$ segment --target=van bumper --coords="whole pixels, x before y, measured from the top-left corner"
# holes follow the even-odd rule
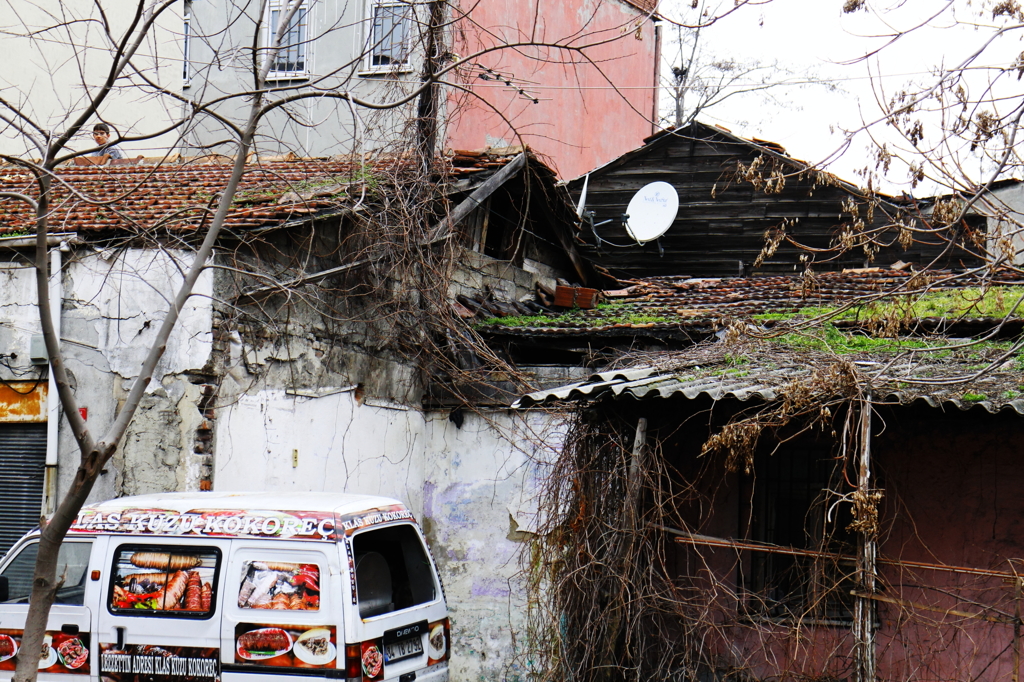
[[[420,669],[415,671],[415,677],[411,678],[411,673],[404,674],[386,678],[384,682],[405,682],[413,680],[416,682],[448,682],[449,678],[448,663],[444,662]]]

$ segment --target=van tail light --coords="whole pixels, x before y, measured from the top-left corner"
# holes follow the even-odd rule
[[[349,679],[362,679],[361,644],[347,644],[345,650],[345,676]]]

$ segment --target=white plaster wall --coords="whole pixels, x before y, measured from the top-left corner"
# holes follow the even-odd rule
[[[73,340],[100,350],[108,370],[125,379],[137,377],[143,361],[183,279],[183,274],[193,263],[193,253],[163,249],[126,249],[94,252],[71,263],[65,281],[65,317],[85,324],[76,325],[76,330],[86,337]],[[208,269],[198,280],[191,296],[182,310],[148,390],[157,390],[164,375],[202,369],[209,359],[212,348],[212,274]]]
[[[139,370],[185,271],[192,261],[192,253],[169,250],[133,249],[102,251],[86,249],[66,255],[62,272],[63,296],[61,309],[62,349],[79,405],[88,410],[88,425],[96,438],[104,433]],[[212,277],[208,271],[200,277],[193,296],[188,300],[147,391],[146,402],[132,426],[117,459],[99,479],[90,500],[108,499],[120,493],[115,478],[127,466],[133,466],[146,489],[133,491],[188,489],[187,462],[181,459],[188,450],[198,417],[195,407],[197,389],[183,374],[205,368],[212,351]],[[29,378],[47,374],[30,370],[29,347],[31,335],[41,333],[33,269],[12,261],[0,263],[0,354],[16,353],[18,357],[11,363],[30,372]],[[80,452],[63,419],[58,442],[58,495],[65,493],[77,468]],[[152,463],[137,458],[148,453],[156,460]]]
[[[428,415],[428,440],[423,455],[425,462],[423,518],[445,583],[453,624],[453,680],[525,680],[530,675],[513,647],[513,636],[521,642],[525,639],[525,592],[520,577],[520,553],[534,528],[535,503],[555,453],[549,447],[562,441],[563,422],[556,415],[541,411],[518,414],[503,412],[468,414],[460,429],[443,414]]]
[[[422,508],[422,455],[425,422],[422,413],[414,410],[387,409],[358,403],[352,390],[314,398],[289,395],[282,389],[267,389],[240,396],[235,403],[221,408],[216,427],[216,466],[214,485],[217,490],[260,490],[356,492],[394,496]],[[297,467],[292,455],[297,450]]]
[[[30,374],[26,378],[34,378],[36,374],[31,373],[29,353],[31,336],[41,332],[36,303],[35,269],[17,262],[0,262],[0,355],[17,354],[17,358],[9,359],[10,364],[20,371],[26,371]],[[4,369],[0,369],[3,378],[8,379],[16,378]]]
[[[552,454],[542,443],[560,442],[561,421],[545,412],[466,414],[461,429],[448,419],[448,414],[387,409],[358,403],[352,391],[314,398],[287,395],[283,390],[259,390],[221,409],[217,427],[215,490],[340,491],[397,496],[411,506],[423,526],[440,569],[453,622],[452,680],[514,680],[527,677],[513,650],[513,633],[523,636],[524,594],[517,576],[519,551],[533,525],[534,499]],[[292,451],[298,449],[298,466],[293,466]]]
[[[137,376],[144,358],[169,307],[169,301],[182,281],[182,273],[192,262],[192,253],[145,249],[130,249],[114,251],[87,251],[66,259],[63,267],[62,346],[82,397],[93,398],[95,383],[112,372],[127,381]],[[201,369],[209,359],[212,348],[212,278],[208,271],[200,277],[193,294],[181,312],[179,324],[172,333],[149,390],[158,390],[165,375]],[[28,365],[30,336],[41,332],[38,314],[34,269],[15,262],[0,263],[0,353],[17,353],[17,365]],[[104,402],[110,402],[114,396],[107,395]]]

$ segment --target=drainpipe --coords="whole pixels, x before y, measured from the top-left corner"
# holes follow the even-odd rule
[[[874,616],[871,597],[875,594],[877,559],[877,528],[861,528],[857,566],[859,589],[854,605],[854,632],[856,671],[855,682],[876,682],[876,670]],[[860,451],[858,471],[858,492],[864,505],[870,504],[872,476],[871,467],[871,440],[872,436],[871,421],[872,413],[870,392],[865,397],[861,408]]]
[[[47,439],[44,476],[44,493],[42,509],[43,515],[49,515],[55,512],[57,500],[58,447],[60,416],[60,402],[54,374],[51,369],[49,373],[47,404],[48,409],[47,424]],[[53,324],[59,346],[61,336],[61,322],[63,293],[62,276],[62,252],[70,248],[64,239],[59,245],[50,250],[50,267],[49,290],[50,307],[53,315]]]

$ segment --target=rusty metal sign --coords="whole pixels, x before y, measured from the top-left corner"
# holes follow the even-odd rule
[[[46,381],[36,382],[8,382],[0,383],[0,423],[6,422],[31,423],[45,423],[47,419],[47,403],[48,385]]]

